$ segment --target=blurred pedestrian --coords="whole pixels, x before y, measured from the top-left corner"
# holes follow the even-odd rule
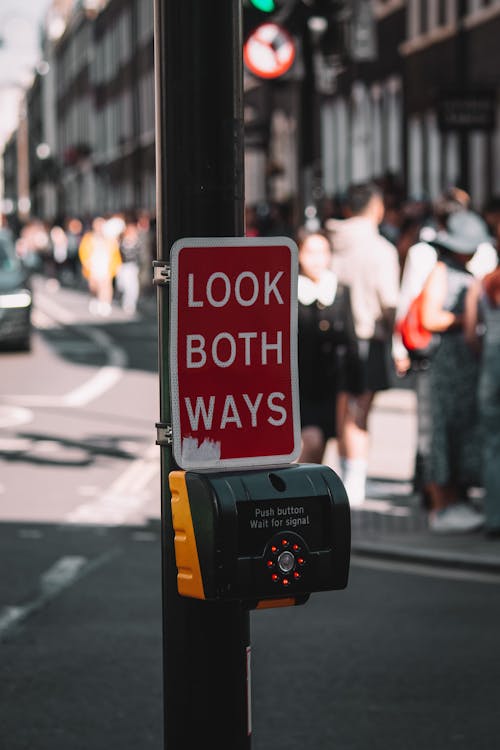
[[[257,209],[255,205],[245,205],[245,236],[250,237],[255,237],[260,235]]]
[[[50,230],[50,239],[52,250],[52,256],[54,264],[54,277],[59,284],[63,284],[65,280],[65,272],[67,268],[68,252],[68,241],[67,236],[64,230],[61,226],[56,224]]]
[[[26,264],[30,268],[47,276],[50,282],[52,258],[49,233],[46,224],[38,219],[34,218],[25,223],[22,228],[18,239],[16,242],[16,251]]]
[[[156,236],[155,219],[147,211],[141,210],[138,215],[137,224],[139,236],[140,248],[139,277],[140,292],[143,294],[155,294],[155,288],[152,283],[152,263],[156,256]]]
[[[321,231],[309,232],[303,228],[298,231],[299,260],[300,271],[298,282],[298,349],[302,439],[301,462],[322,463],[327,441],[338,435],[337,419],[344,412],[348,392],[357,393],[360,388],[360,369],[357,345],[348,287],[338,282],[337,277],[330,269],[332,252],[330,242],[326,234]]]
[[[102,217],[96,217],[92,223],[92,229],[83,235],[79,249],[79,254],[83,275],[87,280],[92,297],[89,304],[89,309],[92,313],[107,317],[111,313],[113,294],[113,282],[121,262],[119,246],[115,238],[106,231],[106,220]]]
[[[410,354],[404,347],[400,337],[397,332],[397,323],[405,316],[412,301],[420,293],[438,258],[438,253],[432,242],[437,232],[445,229],[448,220],[452,213],[466,209],[468,202],[468,196],[466,203],[456,199],[453,194],[446,192],[434,203],[432,215],[420,230],[418,241],[408,249],[403,267],[398,304],[396,314],[396,328],[393,341],[393,355],[397,373],[404,376],[412,364],[417,364],[419,360],[418,355]]]
[[[333,244],[332,269],[340,281],[350,288],[353,314],[363,372],[362,392],[348,399],[339,440],[339,452],[342,474],[351,505],[356,506],[365,502],[367,463],[369,444],[368,421],[375,394],[390,387],[390,346],[398,297],[400,272],[396,247],[379,234],[379,226],[384,216],[384,205],[382,191],[373,182],[350,186],[346,201],[348,219],[329,219],[324,223]]]
[[[438,261],[438,249],[433,243],[437,233],[445,230],[448,221],[452,214],[466,210],[470,202],[468,194],[452,187],[446,190],[433,204],[432,213],[421,229],[418,242],[411,246],[407,254],[403,268],[393,339],[392,352],[397,375],[403,377],[411,371],[414,377],[417,408],[417,440],[413,483],[415,492],[420,493],[424,507],[431,507],[426,486],[427,464],[429,460],[432,431],[432,412],[430,404],[430,368],[432,364],[432,352],[414,351],[410,352],[404,347],[398,328],[398,323],[403,320],[411,303],[422,290],[426,281]],[[496,251],[490,243],[481,243],[465,267],[479,277],[496,267]]]
[[[481,475],[484,494],[485,529],[488,536],[500,538],[500,473],[498,469],[498,461],[500,454],[500,265],[494,271],[472,284],[467,293],[465,308],[465,337],[472,348],[480,357],[480,369],[478,393],[481,445]]]
[[[466,343],[463,327],[464,323],[465,295],[475,278],[466,267],[480,244],[489,240],[487,226],[480,216],[470,211],[463,210],[451,214],[444,230],[438,231],[433,241],[439,257],[425,284],[423,292],[422,321],[426,329],[439,335],[440,343],[432,359],[429,382],[432,429],[429,459],[426,469],[426,487],[430,505],[429,526],[432,531],[441,532],[473,531],[481,527],[484,519],[468,501],[469,490],[480,485],[480,449],[476,395],[479,371],[477,360]]]
[[[122,262],[118,271],[116,281],[118,290],[121,294],[121,305],[123,310],[127,313],[132,315],[136,312],[139,296],[140,289],[139,282],[139,266],[141,258],[141,241],[137,223],[132,220],[126,220],[124,229],[119,238],[119,247]]]
[[[423,221],[422,217],[409,215],[402,217],[398,236],[395,245],[398,252],[400,268],[400,277],[401,279],[409,249],[419,241],[419,236],[423,225]]]
[[[77,217],[71,217],[64,223],[67,241],[67,250],[68,258],[67,265],[71,281],[74,285],[78,285],[81,280],[81,268],[78,255],[79,247],[81,241],[83,230],[82,222]]]

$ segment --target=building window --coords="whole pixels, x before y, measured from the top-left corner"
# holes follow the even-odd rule
[[[422,198],[424,193],[423,186],[423,154],[424,156],[422,124],[418,117],[411,117],[408,124],[409,146],[409,169],[408,180],[410,197],[417,200]]]
[[[409,40],[412,40],[419,36],[420,32],[421,6],[420,0],[409,0],[408,13],[407,17],[408,29],[407,35]]]
[[[467,0],[467,10],[468,14],[473,14],[479,10],[480,10],[482,6],[486,4],[483,0]]]
[[[130,44],[131,32],[131,18],[129,9],[126,9],[120,16],[118,33],[119,35],[120,57],[121,64],[124,65],[128,62],[133,54],[132,44]]]
[[[429,31],[430,24],[429,13],[429,5],[427,0],[419,0],[419,13],[418,34],[423,34]]]
[[[132,96],[130,90],[125,90],[122,95],[121,110],[121,117],[122,137],[125,142],[133,136],[133,119]]]
[[[137,0],[138,35],[138,39],[141,44],[150,40],[153,36],[154,23],[153,0]]]
[[[139,83],[140,117],[140,130],[141,134],[146,134],[154,130],[155,124],[154,97],[154,83],[153,72],[151,71],[143,75]]]
[[[446,26],[447,21],[447,0],[437,0],[437,23],[438,27]]]
[[[442,152],[441,135],[438,129],[437,122],[436,113],[432,111],[428,111],[425,117],[425,127],[426,131],[425,136],[427,146],[426,151],[427,164],[425,172],[427,177],[426,192],[432,200],[437,198],[441,190],[442,174],[442,165],[441,160]]]

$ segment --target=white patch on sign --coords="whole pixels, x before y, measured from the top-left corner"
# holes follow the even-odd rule
[[[204,461],[219,460],[221,457],[221,442],[205,439],[200,445],[197,439],[189,437],[185,437],[182,442],[182,457],[183,461]]]

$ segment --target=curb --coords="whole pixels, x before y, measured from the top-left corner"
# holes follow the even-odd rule
[[[420,565],[430,565],[435,567],[452,568],[474,572],[493,573],[500,573],[500,557],[483,554],[471,554],[460,552],[405,547],[397,545],[356,542],[351,545],[351,554],[363,557],[368,557],[381,560],[402,562]]]

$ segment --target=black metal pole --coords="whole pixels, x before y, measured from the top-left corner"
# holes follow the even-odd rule
[[[155,0],[156,157],[157,171],[157,224],[158,262],[168,262],[171,244],[180,237],[240,236],[244,232],[243,109],[241,0]],[[177,592],[168,474],[174,466],[170,446],[162,443],[161,456],[164,691],[165,747],[169,750],[187,750],[207,746],[223,750],[244,750],[251,746],[247,682],[247,667],[249,643],[249,613],[240,603],[216,604],[181,598]],[[169,293],[167,284],[158,288],[160,396],[160,419],[162,425],[171,425],[169,381]]]
[[[304,74],[300,89],[300,160],[302,183],[302,204],[301,209],[303,218],[305,208],[310,205],[317,205],[319,196],[318,191],[321,186],[321,178],[320,174],[321,164],[320,121],[320,103],[318,93],[314,57],[315,51],[313,41],[305,17],[301,31],[302,51]]]
[[[457,89],[460,93],[465,94],[469,93],[468,78],[469,73],[468,66],[469,62],[468,57],[468,32],[465,26],[464,20],[467,14],[467,0],[459,0],[458,7],[458,29],[456,41],[456,67]],[[459,187],[469,193],[470,189],[469,135],[469,133],[466,129],[459,132],[459,154],[460,164]]]

